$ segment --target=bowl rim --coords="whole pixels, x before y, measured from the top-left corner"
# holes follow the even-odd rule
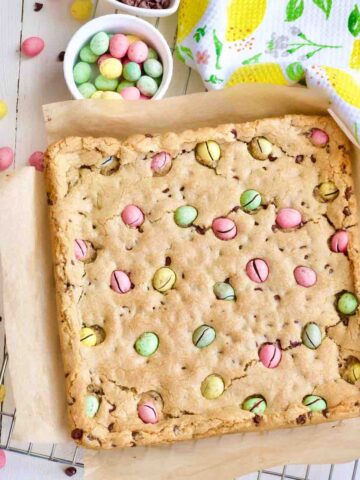
[[[164,17],[169,16],[175,13],[179,9],[180,0],[173,0],[173,5],[166,9],[149,9],[127,5],[117,0],[106,0],[108,3],[118,9],[133,15],[137,15],[145,17]]]
[[[80,93],[73,77],[73,67],[80,50],[85,43],[82,39],[84,32],[88,32],[85,36],[89,38],[98,32],[105,30],[103,21],[111,23],[116,20],[121,21],[125,20],[133,24],[136,23],[144,27],[150,32],[150,36],[155,36],[163,47],[166,58],[162,59],[164,65],[167,64],[167,69],[164,68],[164,73],[162,81],[159,88],[151,100],[160,99],[165,95],[169,87],[173,73],[173,59],[170,48],[162,33],[158,30],[150,23],[140,18],[124,14],[110,14],[97,17],[82,25],[73,35],[68,42],[65,52],[63,67],[64,77],[67,87],[74,99],[84,100],[84,98]],[[76,55],[72,55],[74,62],[69,60],[69,47],[73,50],[77,51]],[[103,25],[97,28],[98,23]],[[131,34],[131,28],[129,28],[129,34]]]

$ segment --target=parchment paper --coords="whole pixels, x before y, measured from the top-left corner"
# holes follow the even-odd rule
[[[69,438],[66,434],[66,416],[64,412],[63,375],[59,353],[57,327],[55,317],[52,272],[49,244],[45,195],[42,177],[29,168],[25,168],[13,175],[0,178],[0,249],[4,273],[3,282],[5,323],[10,357],[10,366],[17,409],[17,423],[16,434],[18,439],[36,442],[61,442]],[[331,424],[263,433],[239,434],[163,447],[140,448],[105,452],[85,452],[85,479],[90,480],[127,479],[163,480],[168,479],[226,480],[248,472],[282,463],[315,463],[348,461],[360,455],[360,418]],[[232,121],[240,121],[290,113],[326,113],[327,102],[306,89],[260,85],[243,85],[225,91],[191,95],[154,102],[129,103],[125,102],[89,101],[67,102],[45,106],[44,113],[50,141],[54,141],[69,135],[103,135],[123,137],[136,132],[148,133],[181,129]],[[356,171],[355,182],[360,185]]]

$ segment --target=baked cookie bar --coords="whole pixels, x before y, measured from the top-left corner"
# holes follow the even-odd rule
[[[360,330],[358,313],[359,279],[357,217],[347,140],[330,117],[290,116],[160,135],[136,135],[122,142],[112,138],[68,138],[50,147],[45,161],[54,244],[54,258],[59,319],[72,438],[88,448],[109,448],[171,442],[232,432],[289,427],[357,416],[360,408]]]

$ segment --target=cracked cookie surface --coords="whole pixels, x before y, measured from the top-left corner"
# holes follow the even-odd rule
[[[68,138],[50,147],[46,158],[49,204],[54,240],[54,258],[60,329],[72,436],[81,444],[95,449],[170,442],[225,433],[302,425],[358,415],[360,398],[355,366],[360,358],[360,329],[358,315],[342,316],[336,309],[337,296],[345,290],[360,295],[359,266],[353,261],[358,254],[357,217],[347,139],[329,117],[291,116],[161,135],[136,135],[122,142],[109,138]],[[279,210],[292,208],[301,214],[301,223],[288,231],[275,223]],[[259,136],[272,144],[271,154],[259,161],[249,153],[249,143]],[[333,233],[345,230],[351,238],[347,254],[329,249]],[[240,207],[240,196],[249,189],[261,195],[261,204],[252,210]],[[328,133],[329,143],[321,148],[310,143],[309,132],[316,127]],[[229,237],[221,239],[214,229],[213,220],[225,217],[230,221]],[[321,329],[320,339],[302,341],[305,326],[313,322]],[[328,181],[340,192],[330,191],[330,201],[320,201],[316,188]],[[294,269],[306,266],[300,273],[313,272],[308,289],[295,280]],[[121,215],[128,205],[137,206],[145,217],[130,218],[125,225]],[[99,400],[97,413],[90,419],[86,414],[86,397],[90,395]],[[200,163],[196,158],[196,146],[203,142],[205,152],[212,161]],[[164,275],[174,272],[156,290],[153,275],[161,268]],[[275,346],[268,360],[259,360],[259,349],[268,344]],[[181,206],[193,206],[197,211],[183,211],[182,220],[174,220],[174,212]],[[164,152],[171,156],[171,169],[166,157],[154,167],[153,156]],[[324,400],[327,407],[318,412],[308,406]],[[148,355],[139,354],[134,346],[141,337],[141,346]],[[145,338],[154,343],[144,344],[143,333],[156,334]],[[220,146],[220,158],[215,150],[211,140]],[[75,240],[81,251],[73,253]],[[311,394],[315,402],[303,400]]]

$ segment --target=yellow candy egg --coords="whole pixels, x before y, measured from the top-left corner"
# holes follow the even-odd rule
[[[117,100],[123,100],[122,96],[119,93],[111,91],[106,91],[102,92],[102,99]]]
[[[97,343],[97,337],[95,331],[91,328],[87,327],[83,327],[80,331],[80,341],[82,345],[89,347],[95,346]]]
[[[0,100],[0,119],[4,118],[8,111],[8,109],[7,105],[4,101]]]
[[[93,9],[93,4],[92,0],[74,0],[71,5],[70,8],[70,12],[73,18],[77,20],[78,21],[85,21],[89,19],[91,17]]]
[[[134,35],[128,34],[130,35],[126,35],[127,38],[129,42],[129,46],[130,45],[136,41],[139,41],[140,39],[140,38]]]
[[[176,281],[176,276],[174,271],[167,267],[161,267],[156,271],[152,280],[152,284],[155,289],[160,292],[164,293],[170,290],[174,285]]]
[[[5,385],[1,384],[0,385],[0,403],[4,402],[6,394],[6,392]]]
[[[110,79],[110,80],[114,79],[119,78],[122,72],[122,66],[121,61],[115,58],[109,58],[103,61],[102,61],[99,68],[100,72],[106,79]]]
[[[102,91],[97,91],[93,93],[91,97],[91,99],[101,99],[104,92]]]

